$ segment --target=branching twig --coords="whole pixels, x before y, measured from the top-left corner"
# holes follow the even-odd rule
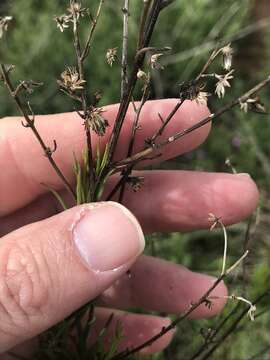
[[[133,91],[137,81],[137,74],[139,70],[142,66],[145,56],[145,52],[140,55],[135,57],[133,69],[128,82],[127,90],[123,99],[119,107],[114,126],[110,139],[109,143],[108,148],[109,155],[108,156],[107,165],[111,164],[114,154],[116,146],[119,136],[131,99]],[[145,33],[143,38],[142,47],[144,48],[148,46],[157,20],[161,9],[162,0],[153,0],[153,4],[148,17],[145,28]]]
[[[62,172],[58,166],[53,158],[53,151],[45,143],[38,131],[35,125],[34,116],[32,120],[28,114],[26,110],[26,106],[22,102],[19,96],[15,91],[15,89],[10,79],[8,71],[6,71],[5,65],[1,63],[1,71],[2,77],[7,88],[11,96],[14,100],[16,104],[18,109],[24,118],[26,122],[25,126],[31,128],[31,129],[42,148],[44,152],[44,154],[47,158],[56,173],[63,183],[65,187],[72,196],[75,201],[76,199],[76,195],[71,185]]]
[[[97,23],[97,19],[99,15],[99,11],[97,17],[94,21],[90,32],[91,36],[89,36],[85,49],[82,54],[79,32],[79,23],[77,15],[75,11],[71,5],[73,20],[74,47],[75,51],[77,64],[80,80],[85,82],[84,65],[84,53],[85,51],[89,53],[90,46],[92,37]],[[81,101],[83,115],[82,117],[84,120],[86,138],[87,146],[88,160],[89,174],[90,190],[90,199],[93,200],[93,196],[95,184],[95,176],[93,162],[93,158],[92,139],[89,122],[87,118],[87,112],[88,108],[87,99],[87,93],[84,87],[80,97]],[[99,8],[101,11],[101,6],[103,2],[101,2]],[[71,0],[71,4],[72,6],[73,0]]]
[[[159,143],[154,145],[148,146],[143,150],[125,159],[118,162],[112,164],[112,168],[118,171],[133,163],[137,163],[143,159],[147,156],[151,155],[155,150],[160,149],[164,146],[168,145],[209,123],[210,122],[219,117],[239,104],[244,102],[259,91],[268,84],[270,83],[270,75],[244,94],[226,105],[215,113],[210,114],[210,115],[192,126],[181,131],[173,135]]]
[[[133,354],[137,353],[146,347],[149,346],[167,333],[173,329],[181,322],[185,319],[196,309],[201,305],[208,302],[208,298],[209,296],[212,292],[224,278],[225,274],[221,276],[220,276],[208,290],[198,301],[190,306],[189,310],[188,310],[182,315],[176,319],[169,325],[167,327],[163,327],[160,332],[142,344],[130,350],[124,351],[120,353],[111,359],[112,360],[121,360],[126,358]]]
[[[214,342],[217,335],[224,327],[231,318],[232,316],[236,314],[239,309],[240,305],[240,303],[238,303],[221,322],[216,328],[212,330],[210,336],[206,338],[204,342],[191,357],[189,360],[194,360],[196,359],[208,349],[210,345]]]
[[[147,81],[147,82],[144,86],[144,88],[142,98],[138,108],[137,109],[134,103],[135,117],[133,124],[131,136],[128,151],[128,155],[126,156],[131,156],[133,149],[136,137],[136,132],[138,131],[140,124],[139,126],[139,121],[142,109],[146,102],[149,96],[149,81]],[[125,189],[126,181],[128,177],[131,173],[133,169],[133,165],[125,171],[121,180],[121,188],[119,196],[119,202],[121,203],[123,200]]]
[[[92,21],[92,25],[88,36],[84,50],[82,53],[81,57],[82,63],[88,57],[91,47],[93,37],[99,18],[101,13],[102,7],[105,2],[105,0],[100,0],[97,12],[95,17]]]
[[[193,311],[197,309],[200,305],[205,304],[208,306],[211,304],[210,296],[213,291],[224,279],[228,275],[235,269],[247,254],[244,254],[241,258],[236,261],[232,266],[216,279],[216,280],[213,284],[199,300],[191,305],[189,309],[180,316],[174,320],[171,324],[166,327],[162,328],[160,332],[142,344],[130,350],[125,351],[115,356],[110,360],[121,360],[140,351],[146,347],[150,345],[168,332],[176,327],[181,322],[189,316]]]
[[[217,340],[213,346],[200,360],[205,360],[209,359],[212,354],[213,354],[232,332],[236,329],[238,325],[249,311],[250,307],[246,307],[234,321],[226,332]],[[253,304],[256,305],[260,302],[267,296],[269,296],[270,290],[269,288],[265,291],[253,301]]]

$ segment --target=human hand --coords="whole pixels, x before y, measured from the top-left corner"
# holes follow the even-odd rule
[[[258,195],[257,189],[251,178],[245,175],[238,175],[181,171],[141,171],[145,179],[143,188],[137,193],[127,190],[123,204],[136,216],[139,221],[123,206],[111,202],[78,206],[59,214],[59,206],[41,183],[45,183],[56,189],[62,190],[62,185],[30,131],[21,126],[21,118],[1,118],[0,125],[0,167],[2,171],[0,177],[0,229],[1,233],[0,258],[0,353],[4,353],[15,347],[14,351],[24,354],[31,350],[36,336],[61,320],[85,303],[99,296],[95,327],[96,334],[103,327],[113,308],[117,308],[113,322],[121,321],[124,335],[121,348],[142,343],[169,323],[169,319],[156,316],[126,313],[120,311],[130,307],[138,307],[166,313],[179,313],[185,311],[191,303],[199,299],[215,280],[210,276],[191,272],[186,268],[158,259],[140,255],[145,247],[140,223],[144,233],[192,230],[209,227],[208,216],[210,212],[222,217],[224,224],[235,223],[248,216],[256,206]],[[79,156],[84,146],[84,133],[81,121],[75,113],[35,117],[37,126],[47,144],[56,139],[58,148],[54,158],[68,178],[72,180],[73,151]],[[161,125],[157,114],[165,115],[174,107],[175,99],[147,102],[143,110],[141,120],[142,130],[137,132],[135,152],[143,148],[145,140]],[[161,137],[166,137],[197,122],[208,114],[208,109],[193,102],[186,101]],[[159,161],[175,157],[195,148],[207,137],[211,125],[206,125],[165,148]],[[217,298],[210,309],[202,305],[192,313],[194,318],[208,317],[218,313],[225,305],[226,286],[222,283],[212,292]],[[133,118],[131,108],[126,120],[117,152],[118,159],[125,157]],[[170,341],[173,333],[168,333],[143,351],[150,353],[162,350]],[[105,116],[111,124],[117,112],[117,104],[106,108]],[[103,147],[109,137],[109,132],[102,139]],[[112,188],[114,180],[110,180],[107,191]],[[131,277],[125,274],[131,267]]]

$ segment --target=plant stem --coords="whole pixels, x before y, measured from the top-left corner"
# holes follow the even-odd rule
[[[90,190],[90,199],[92,202],[94,193],[95,181],[95,176],[93,162],[92,140],[89,122],[87,119],[87,111],[88,107],[87,100],[87,94],[84,88],[81,95],[81,100],[84,122],[87,147],[88,161],[89,174]],[[80,80],[85,80],[84,67],[84,62],[82,54],[80,39],[79,34],[79,23],[75,12],[71,15],[73,15],[73,25],[74,43],[74,47],[75,51],[78,70],[79,72]]]
[[[101,13],[102,7],[105,2],[105,0],[100,0],[97,12],[95,18],[93,19],[92,26],[89,33],[84,50],[82,53],[81,57],[82,63],[88,57],[91,47],[93,37],[99,18]]]
[[[176,113],[182,105],[184,101],[181,98],[175,107],[168,116],[165,121],[162,122],[162,125],[151,138],[151,142],[154,143],[157,138],[157,137],[162,135],[164,130],[171,120]]]
[[[134,103],[135,117],[133,124],[132,131],[127,156],[131,156],[132,154],[136,136],[136,133],[138,129],[139,125],[139,121],[142,109],[147,100],[149,96],[149,83],[147,83],[144,88],[142,98],[139,106],[138,109],[136,107]],[[132,172],[134,167],[132,166],[127,169],[126,170],[123,176],[123,181],[121,185],[121,188],[119,198],[119,202],[122,203],[124,195],[126,185],[126,181],[128,177]]]
[[[138,71],[141,67],[144,61],[145,56],[145,52],[141,52],[135,56],[134,65],[132,72],[129,79],[126,92],[124,97],[119,107],[114,126],[109,142],[108,149],[109,154],[108,156],[107,165],[111,164],[114,154],[116,146],[122,127],[131,99],[133,91],[137,81],[137,75]],[[154,0],[153,5],[149,14],[148,19],[146,26],[145,34],[143,42],[143,47],[147,47],[150,41],[156,23],[159,15],[161,6],[162,0]]]
[[[25,126],[31,128],[31,129],[42,148],[44,152],[44,154],[47,158],[56,173],[63,183],[65,187],[72,196],[72,197],[76,202],[76,195],[71,185],[66,178],[58,166],[53,158],[53,151],[46,145],[38,131],[35,125],[34,120],[30,118],[17,92],[15,94],[15,89],[10,80],[9,75],[5,68],[5,64],[1,64],[1,71],[4,82],[11,96],[14,100],[20,112],[24,118],[26,122]]]
[[[140,23],[139,30],[139,35],[137,43],[137,51],[141,49],[142,47],[144,31],[147,17],[152,0],[144,0],[143,3],[143,10],[142,10]]]
[[[207,340],[202,345],[192,356],[189,360],[194,360],[196,359],[207,350],[212,343],[213,343],[216,336],[223,328],[231,317],[235,314],[236,314],[240,307],[240,303],[238,302],[237,304],[229,313],[221,322],[216,328]]]
[[[121,95],[120,102],[122,101],[125,95],[127,86],[128,78],[127,68],[128,64],[128,30],[129,10],[129,0],[124,0],[124,5],[122,10],[123,12],[123,37],[122,54],[121,75]]]
[[[268,84],[270,83],[270,75],[244,94],[226,105],[215,113],[211,114],[202,120],[188,128],[185,129],[164,140],[157,144],[153,144],[147,147],[141,151],[125,159],[118,162],[112,164],[112,168],[118,171],[133,163],[137,163],[153,153],[155,151],[178,140],[183,137],[207,124],[213,120],[219,117],[236,106],[243,102],[244,102]]]
[[[163,327],[160,332],[142,344],[130,350],[124,351],[123,352],[118,354],[111,359],[112,360],[121,360],[126,358],[137,353],[146,347],[149,346],[163,336],[168,332],[173,329],[181,322],[185,319],[197,308],[202,304],[207,301],[207,300],[209,296],[212,292],[224,278],[225,274],[220,276],[208,290],[197,302],[190,306],[189,310],[188,310],[182,315],[176,319],[169,325],[167,327]]]
[[[219,347],[226,339],[237,327],[249,310],[249,307],[246,307],[234,321],[226,332],[217,340],[213,346],[200,360],[207,360]],[[264,298],[268,295],[269,296],[270,289],[269,288],[263,293],[257,297],[253,303],[254,305],[257,304]]]

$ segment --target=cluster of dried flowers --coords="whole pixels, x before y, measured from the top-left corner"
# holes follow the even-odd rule
[[[69,7],[67,9],[67,13],[64,14],[60,16],[57,16],[54,18],[57,24],[57,26],[61,32],[64,32],[64,30],[69,28],[70,24],[75,24],[81,17],[90,16],[90,12],[88,8],[83,8],[81,3],[79,2],[71,2]],[[75,18],[74,20],[74,16],[75,14]]]
[[[269,76],[249,91],[194,125],[165,139],[159,140],[164,130],[185,100],[195,101],[199,104],[207,105],[209,97],[215,94],[220,98],[224,97],[227,89],[231,87],[230,82],[233,78],[234,71],[232,67],[233,51],[231,44],[215,49],[203,67],[196,79],[180,84],[178,102],[165,119],[158,114],[160,121],[160,128],[153,134],[151,138],[145,139],[145,148],[135,154],[133,147],[137,132],[140,128],[140,116],[143,106],[149,98],[151,93],[151,72],[164,70],[161,57],[169,50],[168,46],[162,49],[148,46],[159,15],[173,0],[143,0],[141,19],[139,26],[137,47],[133,63],[129,65],[127,61],[128,45],[128,31],[129,1],[125,0],[123,8],[123,37],[122,62],[117,55],[118,48],[109,48],[104,56],[108,66],[121,65],[121,99],[119,109],[105,150],[101,153],[99,148],[95,154],[92,147],[92,137],[97,135],[101,137],[105,135],[109,125],[102,108],[97,106],[101,98],[100,94],[90,94],[84,67],[85,60],[91,52],[93,37],[105,0],[100,1],[94,18],[89,9],[82,6],[82,2],[78,0],[70,0],[66,13],[55,17],[57,27],[61,32],[72,31],[74,40],[75,65],[67,66],[60,75],[58,82],[60,90],[76,103],[78,116],[83,120],[86,139],[86,149],[82,163],[76,162],[74,167],[77,182],[75,187],[69,183],[54,159],[54,152],[58,149],[55,140],[53,148],[45,144],[35,125],[35,117],[28,98],[25,102],[20,95],[22,91],[29,95],[40,83],[29,80],[22,81],[17,85],[12,85],[11,76],[12,66],[1,64],[1,78],[25,120],[24,126],[31,128],[52,166],[73,198],[75,204],[92,201],[98,201],[101,197],[108,178],[115,173],[120,173],[120,179],[109,195],[107,199],[118,196],[119,202],[123,200],[126,185],[131,186],[137,192],[143,184],[143,178],[132,174],[133,169],[139,162],[154,156],[158,156],[163,147],[168,145],[220,116],[238,105],[245,113],[249,110],[254,111],[265,112],[264,107],[256,93],[270,82]],[[184,319],[202,303],[209,303],[210,294],[223,278],[228,275],[232,268],[226,270],[227,237],[223,226],[225,240],[223,267],[221,275],[217,281],[207,293],[183,315],[178,318],[169,326],[145,343],[132,350],[119,355],[114,359],[120,359],[128,356],[140,350],[158,339]],[[127,110],[132,103],[135,113],[131,137],[126,157],[116,162],[114,160],[114,155]],[[216,59],[220,59],[225,74],[208,73],[209,68]],[[8,16],[0,18],[0,39],[4,35],[12,18]],[[86,20],[89,26],[89,33],[85,43],[81,35],[79,25],[82,20]],[[143,84],[139,101],[136,105],[133,96],[137,81]],[[232,296],[230,298],[246,302],[250,306],[247,311],[252,319],[256,307],[244,298]],[[212,91],[208,91],[208,79],[215,79],[215,87]],[[218,224],[222,226],[221,220],[212,215],[211,219],[213,223],[212,228]]]

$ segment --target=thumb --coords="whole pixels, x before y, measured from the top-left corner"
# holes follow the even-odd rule
[[[91,204],[75,207],[48,219],[24,227],[3,237],[0,242],[0,353],[8,350],[18,344],[42,332],[67,316],[88,301],[93,299],[129,269],[131,265],[144,248],[144,238],[141,228],[134,216],[125,208],[121,205],[113,202]]]

